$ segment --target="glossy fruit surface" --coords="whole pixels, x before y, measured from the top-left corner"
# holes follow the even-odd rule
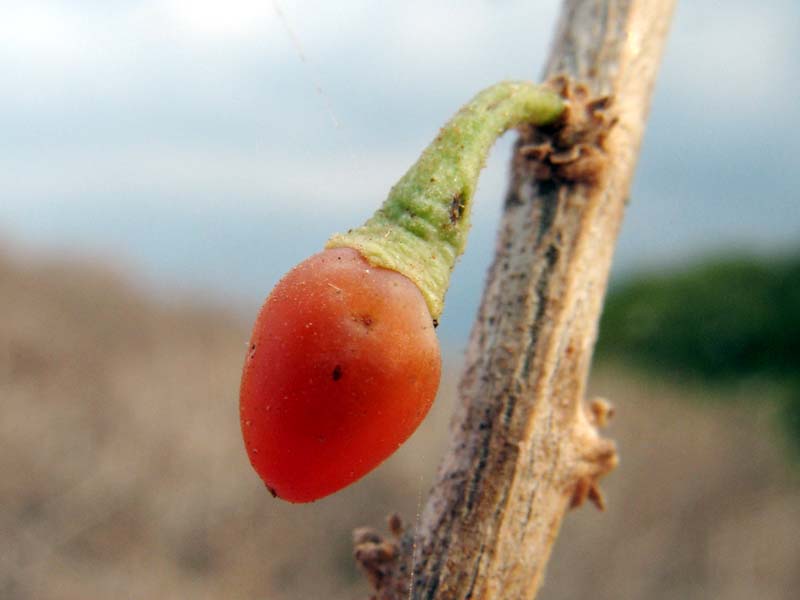
[[[240,416],[244,441],[252,465],[270,490],[279,497],[292,502],[310,502],[332,493],[357,480],[385,460],[412,434],[429,410],[438,388],[441,366],[439,348],[429,310],[419,289],[406,277],[394,271],[373,267],[354,249],[341,248],[324,251],[307,259],[287,274],[272,291],[256,320],[243,372],[240,391]]]

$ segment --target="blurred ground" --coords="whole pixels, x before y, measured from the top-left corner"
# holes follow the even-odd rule
[[[380,469],[352,488],[312,505],[294,506],[272,499],[248,466],[238,432],[237,386],[249,325],[198,303],[159,305],[113,274],[74,262],[19,264],[0,258],[0,599],[169,598],[358,599],[367,593],[350,557],[350,530],[357,525],[382,523],[386,514],[397,509],[412,521],[441,454],[457,368],[449,368],[436,409],[410,443]],[[800,590],[800,482],[775,444],[767,413],[744,401],[725,405],[705,402],[700,391],[638,378],[619,368],[600,367],[591,387],[614,402],[619,412],[609,434],[618,440],[623,463],[604,485],[610,509],[604,514],[585,507],[568,515],[540,598],[665,598],[790,599]]]

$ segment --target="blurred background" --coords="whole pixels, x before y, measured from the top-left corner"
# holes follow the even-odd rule
[[[442,452],[460,363],[490,257],[514,135],[498,142],[480,184],[470,245],[456,272],[440,329],[447,369],[432,417],[398,454],[356,486],[309,506],[290,506],[270,498],[249,466],[238,434],[237,385],[250,323],[263,299],[283,272],[322,246],[329,235],[364,221],[453,111],[480,89],[502,79],[537,79],[559,14],[557,0],[403,2],[251,0],[65,1],[0,2],[0,479],[0,598],[180,598],[351,599],[367,595],[350,555],[350,530],[398,510],[413,524]],[[696,0],[678,5],[616,259],[591,387],[619,408],[610,432],[620,445],[622,464],[605,484],[608,512],[582,509],[568,515],[540,598],[795,598],[800,582],[800,290],[800,103],[800,5],[790,0],[766,2]]]

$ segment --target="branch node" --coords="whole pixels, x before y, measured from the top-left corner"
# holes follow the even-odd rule
[[[589,499],[598,509],[603,510],[606,505],[604,497],[599,487],[599,480],[614,469],[619,461],[616,445],[614,441],[600,436],[597,428],[604,426],[613,413],[613,408],[609,402],[602,398],[595,398],[586,410],[582,408],[578,411],[571,450],[574,454],[574,467],[568,481],[568,487],[571,491],[570,509],[580,507]]]
[[[371,598],[375,600],[395,600],[406,597],[410,573],[410,560],[413,550],[413,537],[407,530],[398,513],[392,513],[387,519],[390,535],[386,537],[372,527],[359,527],[353,531],[354,559],[367,578],[375,593]]]
[[[551,79],[547,84],[564,98],[567,105],[561,118],[552,125],[542,127],[520,126],[521,135],[514,162],[518,172],[530,174],[537,181],[553,181],[557,183],[580,183],[595,185],[600,182],[607,165],[605,141],[609,131],[617,122],[617,117],[611,113],[613,98],[607,95],[593,97],[585,84],[575,82],[564,74]]]

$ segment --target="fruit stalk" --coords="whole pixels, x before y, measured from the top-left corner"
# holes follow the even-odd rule
[[[502,82],[479,93],[448,122],[418,160],[391,190],[381,208],[363,225],[344,234],[336,234],[328,241],[326,248],[349,247],[355,249],[373,265],[397,271],[409,278],[420,288],[434,321],[438,320],[443,308],[444,298],[456,260],[463,253],[470,224],[470,210],[480,171],[493,144],[505,131],[520,124],[545,125],[553,122],[562,114],[565,104],[561,96],[546,87],[525,82]]]

